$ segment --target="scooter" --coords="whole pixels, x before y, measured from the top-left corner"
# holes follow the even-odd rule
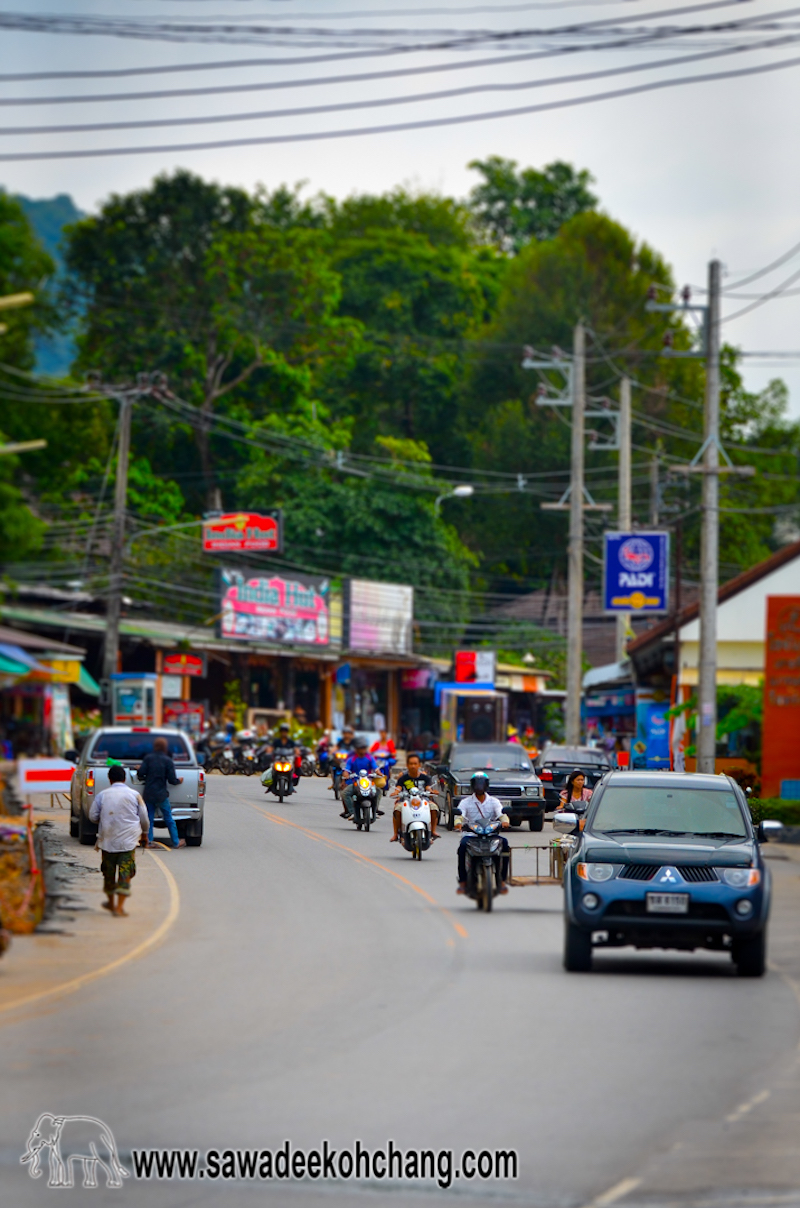
[[[294,791],[292,760],[279,756],[273,762],[271,768],[265,772],[262,781],[267,793],[272,792],[282,804],[284,798],[292,795]]]
[[[500,836],[501,822],[498,820],[481,827],[476,826],[467,831],[466,866],[467,874],[466,895],[476,901],[477,908],[489,913],[492,909],[492,902],[502,883],[501,875],[502,841]]]
[[[403,792],[399,798],[401,818],[398,837],[414,860],[421,860],[423,851],[427,851],[431,843],[431,811],[430,802],[417,791]]]
[[[349,753],[345,751],[341,751],[337,749],[330,752],[330,771],[334,796],[337,801],[341,799],[342,783],[344,771],[344,765]]]
[[[377,815],[378,802],[380,798],[380,790],[374,782],[374,773],[360,772],[357,777],[354,785],[353,804],[353,818],[358,830],[363,830],[369,831],[371,823],[375,822]]]
[[[383,791],[384,795],[389,789],[391,768],[398,762],[396,758],[387,753],[382,752],[378,752],[373,754],[379,768],[380,773],[384,777],[386,782]]]

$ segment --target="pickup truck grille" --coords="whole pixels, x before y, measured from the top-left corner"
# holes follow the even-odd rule
[[[713,868],[702,866],[682,866],[678,865],[677,870],[685,881],[697,883],[702,882],[710,882],[718,880],[717,874]]]
[[[523,791],[521,787],[517,786],[499,785],[490,785],[488,794],[501,798],[519,797],[523,795]]]
[[[645,864],[631,864],[623,868],[619,875],[620,879],[640,881],[650,881],[658,870],[658,866]]]

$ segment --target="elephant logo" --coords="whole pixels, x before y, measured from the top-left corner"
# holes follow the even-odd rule
[[[40,1116],[29,1135],[26,1152],[20,1159],[21,1163],[30,1163],[29,1174],[34,1179],[41,1176],[41,1158],[44,1150],[49,1150],[49,1167],[48,1188],[74,1188],[74,1163],[82,1163],[84,1188],[98,1187],[97,1167],[104,1169],[107,1187],[122,1187],[123,1179],[130,1177],[130,1172],[121,1165],[113,1133],[103,1121],[90,1116],[59,1116],[46,1113]]]

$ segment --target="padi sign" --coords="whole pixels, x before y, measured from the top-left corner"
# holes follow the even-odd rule
[[[669,607],[669,533],[664,531],[641,531],[633,533],[609,532],[604,533],[604,610],[607,614],[618,613],[665,613]]]

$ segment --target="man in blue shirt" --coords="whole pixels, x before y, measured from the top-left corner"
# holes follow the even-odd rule
[[[353,805],[355,786],[354,781],[361,772],[375,772],[379,771],[377,761],[368,753],[366,740],[360,736],[355,741],[355,750],[348,757],[344,766],[345,775],[348,775],[351,779],[342,796],[342,802],[345,808],[340,817],[353,817]],[[378,809],[377,813],[381,815],[385,812]]]

